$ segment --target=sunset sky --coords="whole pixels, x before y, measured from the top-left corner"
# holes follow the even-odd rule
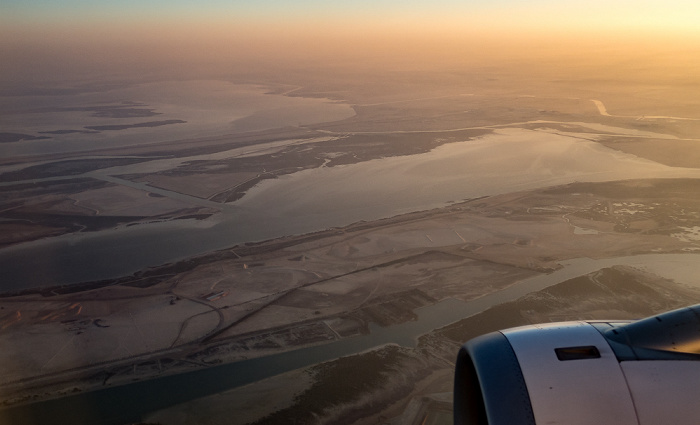
[[[559,43],[558,49],[573,50],[571,40],[599,45],[634,42],[642,50],[651,42],[661,51],[700,40],[700,3],[694,0],[438,0],[361,0],[347,1],[311,0],[167,0],[125,0],[121,1],[89,0],[0,0],[0,56],[6,63],[0,74],[0,79],[5,81],[40,72],[50,75],[58,72],[51,67],[68,67],[71,63],[84,65],[97,64],[103,69],[115,64],[184,61],[191,64],[211,60],[223,61],[227,58],[314,55],[321,57],[350,52],[357,54],[383,48],[383,52],[396,52],[402,49],[431,53],[450,44],[470,47],[481,46],[485,52],[494,51],[485,40],[498,40],[516,54],[524,42],[536,47]]]
[[[305,0],[268,0],[244,1],[206,0],[200,1],[184,0],[116,1],[94,0],[0,0],[2,23],[32,28],[48,25],[87,26],[98,24],[173,24],[198,25],[205,23],[217,25],[296,24],[312,23],[358,26],[421,28],[459,29],[467,25],[489,28],[519,28],[531,30],[637,30],[697,32],[700,15],[700,3],[690,0],[614,0],[444,0],[440,1],[358,0],[351,1]]]

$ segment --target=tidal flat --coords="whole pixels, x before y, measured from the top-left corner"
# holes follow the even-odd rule
[[[387,72],[352,86],[341,74],[298,75],[286,84],[271,81],[249,84],[210,80],[143,82],[69,96],[21,96],[3,99],[1,107],[24,106],[1,118],[9,133],[53,138],[13,140],[0,146],[0,262],[3,272],[0,305],[0,345],[12,348],[2,351],[0,422],[16,423],[31,413],[59,423],[71,415],[54,407],[116,392],[128,402],[130,387],[144,394],[164,383],[200,379],[205,384],[121,411],[121,420],[109,419],[110,412],[70,416],[73,423],[188,423],[205,414],[208,423],[230,423],[232,411],[244,411],[239,423],[279,423],[290,416],[306,422],[311,412],[320,422],[373,423],[439,423],[449,416],[450,376],[457,348],[466,338],[504,326],[568,319],[630,319],[699,301],[698,290],[691,277],[697,274],[700,172],[692,160],[700,151],[693,135],[698,128],[691,111],[634,96],[643,87],[658,87],[655,79],[609,90],[609,83],[574,79],[552,85],[548,75],[523,79],[507,71],[469,70],[427,82],[420,70],[401,70],[402,83]],[[292,358],[289,369],[228,386],[214,378],[223,368]],[[359,383],[339,387],[360,364],[369,365]],[[548,280],[548,287],[518,292],[531,279]],[[456,315],[425,323],[430,308]],[[89,134],[79,129],[117,125],[121,130]],[[687,151],[686,159],[670,160],[669,152]],[[155,127],[139,126],[145,121],[174,123]],[[462,314],[461,305],[481,306]],[[594,269],[575,268],[584,261]]]

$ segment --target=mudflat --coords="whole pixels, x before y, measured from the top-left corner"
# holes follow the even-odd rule
[[[557,270],[565,260],[582,257],[611,258],[646,253],[693,253],[700,249],[700,202],[694,198],[700,179],[663,179],[596,183],[580,183],[471,200],[446,207],[304,235],[247,244],[149,270],[128,278],[4,296],[0,301],[2,331],[0,341],[16,348],[2,352],[2,390],[5,406],[162,376],[368,334],[373,326],[388,327],[416,319],[416,309],[451,298],[467,301],[501,290],[533,276]],[[581,315],[586,318],[610,315],[624,319],[698,299],[697,288],[656,275],[653,270],[627,268],[621,271],[632,284],[659,285],[674,294],[673,301],[657,301],[658,306],[636,311],[606,305],[588,308],[576,303],[571,311],[556,308],[551,312],[530,308],[499,316],[516,324]],[[422,364],[427,354],[419,349],[393,348],[391,357]],[[485,331],[501,323],[488,321],[469,329],[470,333]],[[414,392],[401,391],[390,396],[403,399]],[[573,295],[592,296],[584,287]],[[573,293],[562,292],[563,299],[570,299]],[[416,380],[430,379],[422,374]]]
[[[605,265],[501,304],[441,323],[399,342],[391,340],[273,376],[213,394],[201,393],[167,407],[139,413],[148,422],[186,423],[206,411],[210,423],[230,423],[232,411],[246,411],[240,423],[275,423],[286,417],[308,422],[310,413],[323,421],[354,424],[442,422],[449,414],[450,379],[456,348],[467,338],[499,328],[551,320],[635,318],[700,301],[691,277],[696,275],[700,245],[700,210],[695,119],[684,119],[685,112],[655,99],[629,100],[645,82],[606,96],[606,84],[576,81],[553,86],[546,77],[524,81],[509,74],[472,71],[416,84],[412,92],[383,75],[350,89],[341,80],[319,75],[299,76],[299,85],[235,88],[250,103],[207,116],[183,103],[169,110],[165,101],[170,90],[190,90],[194,105],[228,84],[210,82],[177,88],[171,83],[152,84],[148,100],[114,103],[99,93],[88,96],[94,106],[61,104],[35,114],[55,119],[39,126],[17,125],[4,138],[0,175],[0,255],[39,245],[38,253],[69,252],[90,236],[109,242],[111,233],[163,230],[154,238],[166,244],[193,248],[116,277],[71,281],[50,269],[46,282],[7,282],[0,300],[0,345],[13,348],[0,352],[0,416],[42,401],[201,371],[249,360],[342,344],[422,323],[422,311],[458,306],[511,291],[531,279],[546,278],[576,262],[606,260]],[[48,254],[32,258],[36,279],[52,261]],[[101,258],[106,264],[117,262],[124,249]],[[654,255],[658,262],[634,262],[637,255]],[[119,91],[128,100],[143,84]],[[178,237],[184,232],[200,235],[183,244]],[[409,71],[405,78],[421,81],[421,72]],[[213,96],[216,108],[228,98]],[[25,111],[15,116],[25,118],[37,112]]]

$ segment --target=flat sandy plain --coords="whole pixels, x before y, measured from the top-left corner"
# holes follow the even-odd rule
[[[647,253],[693,252],[699,249],[700,203],[692,196],[700,187],[699,181],[682,179],[577,184],[475,200],[440,209],[296,237],[243,246],[190,260],[186,266],[165,266],[140,277],[122,280],[116,285],[60,295],[32,294],[2,298],[0,305],[3,314],[1,344],[16,348],[2,352],[2,374],[4,402],[12,403],[98,388],[272,353],[368,333],[370,323],[387,326],[415,319],[414,309],[451,297],[467,301],[502,289],[528,277],[556,269],[563,260],[588,256],[602,258]],[[424,393],[449,392],[450,361],[459,342],[480,332],[523,323],[578,318],[633,318],[700,301],[698,289],[635,268],[617,270],[624,276],[603,282],[608,286],[557,293],[555,288],[517,302],[535,299],[535,306],[513,308],[500,319],[492,318],[445,339],[443,329],[423,337],[418,348],[386,348],[399,357],[377,368],[383,379],[367,390],[381,395],[387,406]],[[209,401],[226,407],[212,423],[227,423],[229,411],[243,409],[254,419],[273,413],[272,404],[237,397],[238,389]],[[314,372],[288,387],[284,376],[253,384],[257,391],[243,390],[249,396],[269,397],[267,385],[290,396],[312,387]],[[346,416],[346,408],[376,414],[380,406],[361,407],[375,396],[352,393],[319,413]],[[202,408],[183,405],[190,414],[162,412],[156,415],[161,423],[190,423]],[[411,387],[393,385],[404,376],[416,385]],[[206,300],[208,294],[222,293],[221,298]],[[630,288],[616,288],[620,282],[629,282]],[[399,407],[392,414],[403,415]]]
[[[417,320],[416,310],[452,298],[467,302],[561,268],[564,261],[579,258],[613,258],[640,254],[693,253],[700,250],[700,179],[675,178],[568,184],[452,202],[448,206],[298,235],[244,244],[138,272],[132,276],[69,287],[55,287],[5,294],[0,300],[0,346],[12,348],[0,350],[0,394],[6,407],[233,362],[364,335],[376,326],[386,327]],[[543,85],[539,97],[502,85],[496,93],[481,75],[483,86],[433,87],[408,97],[386,88],[370,95],[372,84],[348,94],[344,87],[322,95],[352,102],[356,115],[340,121],[133,147],[104,148],[64,156],[27,156],[4,159],[0,243],[9,246],[57,235],[145,224],[154,220],[214,219],[259,182],[306,169],[347,165],[384,157],[421,154],[441,145],[472,140],[500,128],[541,129],[583,139],[670,166],[697,167],[696,121],[675,119],[652,109],[652,103],[615,101],[624,116],[609,105],[604,114],[589,97],[564,96]],[[457,347],[468,338],[499,328],[551,320],[637,318],[700,301],[700,289],[687,280],[645,267],[613,266],[564,282],[420,336],[416,347],[388,345],[180,404],[141,418],[148,423],[230,423],[235,416],[242,423],[310,423],[450,423],[451,374]],[[294,96],[313,95],[313,86],[295,91]]]

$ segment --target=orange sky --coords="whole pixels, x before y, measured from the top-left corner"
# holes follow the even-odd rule
[[[697,56],[700,34],[700,3],[688,1],[617,0],[613,2],[600,0],[480,0],[454,1],[450,0],[401,2],[397,0],[344,2],[314,0],[245,2],[213,0],[190,2],[184,0],[119,2],[71,0],[57,2],[46,0],[0,0],[0,55],[6,64],[0,72],[0,80],[43,78],[94,73],[155,72],[174,67],[205,68],[211,70],[234,63],[310,64],[355,61],[393,63],[461,63],[474,59],[525,60],[540,57],[572,62],[606,60],[623,54],[687,61]]]

